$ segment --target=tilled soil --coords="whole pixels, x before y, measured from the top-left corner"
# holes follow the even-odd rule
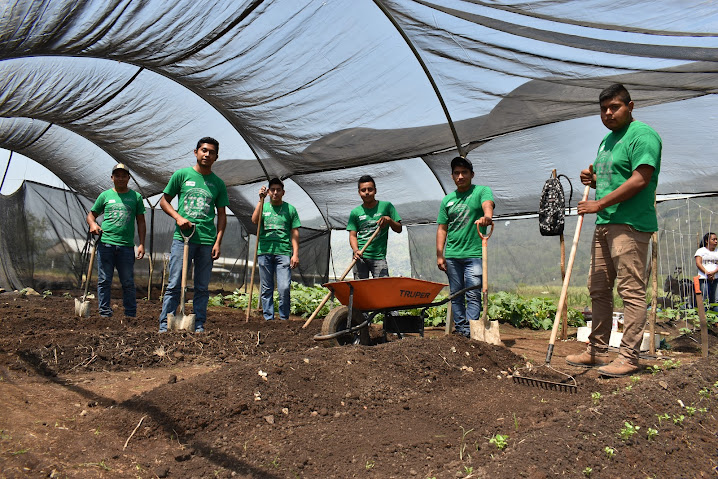
[[[137,318],[75,318],[73,298],[23,297],[7,293],[0,296],[0,477],[257,478],[512,478],[523,477],[662,478],[715,477],[718,460],[718,349],[711,335],[712,357],[700,359],[699,344],[687,337],[672,340],[675,349],[642,363],[661,371],[645,369],[632,378],[600,379],[594,370],[584,371],[565,365],[564,357],[585,347],[575,341],[558,342],[550,365],[557,371],[541,367],[529,374],[538,379],[562,379],[561,373],[572,374],[578,386],[576,394],[514,383],[509,375],[530,360],[543,365],[549,333],[518,330],[502,325],[503,348],[431,330],[426,336],[380,342],[380,330],[375,326],[372,346],[325,347],[312,339],[322,326],[320,318],[302,330],[303,319],[265,322],[257,314],[246,324],[244,311],[210,307],[206,334],[157,333],[158,301],[140,301]],[[671,333],[677,328],[659,324]]]

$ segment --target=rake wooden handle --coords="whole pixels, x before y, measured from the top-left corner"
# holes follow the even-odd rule
[[[546,359],[546,365],[550,364],[551,359],[561,317],[566,301],[567,293],[578,244],[584,217],[581,213],[578,218],[572,246],[566,268],[566,274],[564,278],[556,314],[554,321]],[[582,201],[586,201],[590,191],[590,185],[586,185],[583,194]]]
[[[257,263],[258,255],[259,238],[263,215],[264,199],[262,199],[262,208],[260,209],[260,213],[257,225],[257,229],[255,247],[253,263],[251,277],[248,302],[246,315],[245,322],[248,322],[250,317],[252,306],[252,301],[254,282],[256,267]]]
[[[307,320],[302,327],[303,329],[307,327],[313,320],[332,295],[331,291],[327,293],[318,306],[312,314]],[[381,226],[378,226],[365,245],[360,249],[360,254],[363,254],[366,249],[375,238],[381,230]],[[355,265],[357,260],[353,259],[349,265],[345,270],[339,279],[339,281],[342,281]]]

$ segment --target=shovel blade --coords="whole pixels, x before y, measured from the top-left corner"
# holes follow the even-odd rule
[[[75,299],[75,311],[78,317],[88,317],[90,309],[90,301],[82,301],[78,299]]]
[[[486,325],[483,320],[479,319],[480,320],[470,320],[470,338],[476,340],[499,346],[505,346],[501,340],[500,336],[499,321],[488,321]]]
[[[167,316],[167,327],[168,331],[175,331],[179,329],[179,318],[176,318],[175,314],[173,313],[168,313]]]
[[[185,330],[190,332],[194,332],[195,328],[195,314],[188,315],[184,315],[179,322],[179,330]]]

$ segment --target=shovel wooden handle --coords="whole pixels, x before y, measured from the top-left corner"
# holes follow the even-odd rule
[[[696,275],[693,279],[695,296],[696,296],[696,306],[700,321],[701,335],[701,341],[702,357],[707,359],[709,352],[709,344],[707,320],[705,311],[703,293],[700,284],[700,277]]]
[[[492,234],[494,229],[494,225],[492,222],[488,235],[483,235],[481,232],[480,227],[477,222],[477,231],[482,240],[482,322],[484,327],[488,327],[488,254],[487,256],[488,240]]]
[[[567,293],[578,244],[584,217],[581,213],[578,218],[572,245],[566,269],[566,273],[564,278],[556,313],[550,338],[548,352],[547,350],[546,365],[550,364],[553,352],[553,349],[559,326],[562,314],[566,301]],[[590,185],[586,185],[583,194],[582,201],[586,201],[590,191]]]
[[[307,320],[301,328],[306,328],[313,320],[317,315],[322,308],[330,298],[332,293],[328,292],[322,300],[319,305],[312,314]],[[365,245],[361,249],[359,253],[361,255],[371,243],[375,238],[381,230],[381,226],[378,226]],[[353,259],[349,265],[345,270],[339,279],[339,281],[342,281],[352,269],[356,263],[357,259]]]
[[[97,239],[96,239],[90,256],[84,291],[82,298],[82,302],[85,302],[89,289],[89,285],[93,269],[94,261],[96,254],[99,242],[102,235],[102,230],[100,232]]]
[[[195,227],[192,223],[192,232],[189,236],[185,236],[180,228],[180,233],[184,239],[182,268],[181,287],[180,310],[183,317],[185,316],[185,296],[186,292],[187,276],[189,256],[189,242],[190,238],[194,235],[195,231]]]

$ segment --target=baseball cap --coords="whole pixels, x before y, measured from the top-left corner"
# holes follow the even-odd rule
[[[129,169],[126,165],[122,163],[117,163],[112,170],[113,175],[115,171],[118,170],[123,170],[127,172],[128,174],[130,173]]]
[[[471,162],[467,159],[459,156],[452,159],[451,164],[451,171],[453,172],[454,168],[461,166],[469,169],[469,171],[473,172],[473,166]]]

